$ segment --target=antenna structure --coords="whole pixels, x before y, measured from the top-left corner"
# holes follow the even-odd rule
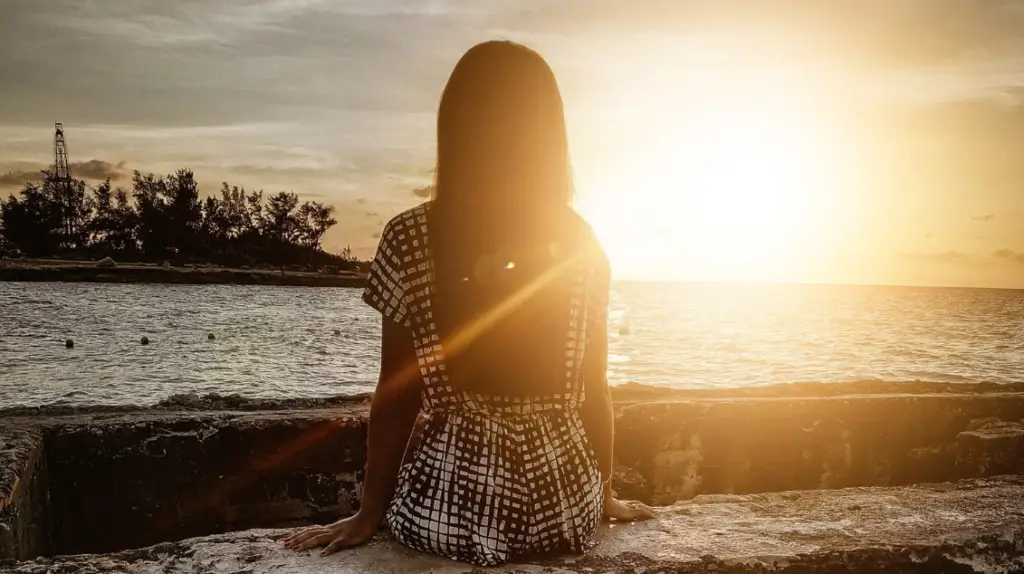
[[[72,240],[74,222],[72,213],[73,205],[73,185],[67,147],[62,122],[55,122],[54,144],[55,168],[54,174],[58,197],[61,208],[61,215],[63,238],[64,247],[69,247]]]

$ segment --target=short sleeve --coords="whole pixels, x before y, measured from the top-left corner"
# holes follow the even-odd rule
[[[402,241],[404,237],[399,225],[393,220],[385,227],[376,253],[371,263],[362,297],[363,301],[386,317],[407,327],[411,325],[408,308],[408,287],[405,270],[405,257]]]

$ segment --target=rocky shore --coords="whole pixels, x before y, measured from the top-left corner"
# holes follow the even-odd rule
[[[840,385],[785,385],[729,391],[676,391],[631,385],[616,389],[616,488],[621,495],[661,506],[661,517],[649,524],[606,527],[597,550],[583,557],[557,557],[525,563],[499,571],[562,572],[672,571],[677,572],[1024,572],[1024,389],[1015,386],[986,388],[907,383],[896,386],[871,382]],[[329,558],[286,552],[277,545],[284,528],[334,519],[358,509],[364,459],[368,397],[257,402],[236,397],[182,395],[148,408],[19,409],[0,412],[0,560],[0,572],[306,572],[326,570],[341,572],[467,572],[473,569],[407,552],[383,537],[366,548]]]
[[[274,285],[316,287],[360,287],[364,285],[365,277],[362,273],[351,271],[325,273],[296,270],[248,269],[199,266],[180,266],[145,264],[120,264],[113,266],[102,266],[95,263],[75,262],[60,262],[56,264],[24,263],[7,261],[0,263],[0,281],[41,282],[149,283],[188,284]]]

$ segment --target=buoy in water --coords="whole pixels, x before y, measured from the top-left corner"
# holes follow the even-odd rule
[[[335,329],[333,332],[335,336],[339,336],[341,333],[340,329]]]
[[[65,342],[65,344],[66,348],[71,349],[74,347],[74,343],[72,339],[67,339]]]
[[[149,340],[148,337],[144,336],[140,339],[140,343],[143,345],[147,345],[149,344]]]
[[[213,333],[209,333],[207,337],[208,339],[208,340],[212,341],[215,340],[215,336]]]

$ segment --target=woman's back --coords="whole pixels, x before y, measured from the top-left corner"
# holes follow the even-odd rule
[[[496,335],[489,330],[495,316],[494,305],[480,310],[457,300],[440,302],[430,221],[434,203],[430,202],[396,216],[387,226],[371,270],[365,301],[410,328],[423,386],[423,408],[426,418],[418,445],[404,465],[387,518],[395,536],[408,546],[483,565],[499,564],[518,554],[560,550],[584,551],[601,518],[602,477],[576,408],[585,398],[584,362],[587,340],[607,318],[608,264],[595,240],[575,242],[564,256],[550,258],[548,263],[551,292],[547,294],[557,308],[558,293],[565,288],[565,310],[556,333],[543,333],[541,346],[528,339],[537,335],[529,328],[517,330],[514,320]],[[561,341],[557,376],[548,376],[540,386],[514,377],[547,372],[533,362],[533,352],[548,356],[550,341]],[[491,317],[476,326],[452,328],[445,334],[438,324],[465,325],[456,319],[439,320],[438,312]],[[470,344],[476,337],[488,337],[498,350]],[[501,355],[501,347],[521,349],[509,362]],[[517,362],[525,364],[510,374],[502,371]],[[529,305],[529,292],[512,305]],[[462,361],[450,362],[452,356],[462,356]],[[577,218],[571,225],[586,226]],[[494,375],[499,381],[480,380]],[[543,390],[532,394],[521,389]]]
[[[437,254],[436,202],[427,202],[396,216],[386,227],[369,277],[368,302],[411,328],[425,388],[425,408],[431,411],[469,404],[491,410],[514,404],[516,411],[577,406],[583,395],[583,364],[587,335],[595,324],[605,322],[610,272],[602,249],[584,221],[568,208],[560,217],[562,229],[553,230],[546,241],[518,249],[498,240],[487,246],[473,245],[464,250],[472,254],[462,266]]]

